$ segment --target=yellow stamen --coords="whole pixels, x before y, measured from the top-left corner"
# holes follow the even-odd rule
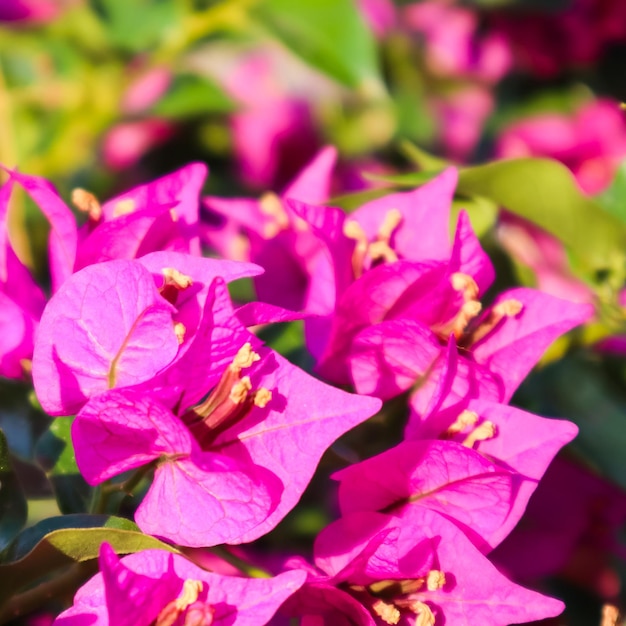
[[[178,619],[183,612],[191,605],[196,602],[203,587],[203,582],[196,580],[188,579],[183,582],[183,588],[177,599],[167,604],[161,611],[154,622],[155,626],[172,626]]]
[[[113,209],[113,216],[114,218],[131,213],[136,209],[136,202],[131,198],[126,198],[126,199],[118,201],[115,205]]]
[[[389,241],[395,229],[399,226],[402,221],[402,213],[397,209],[391,209],[386,213],[383,221],[377,233],[377,239],[380,241]]]
[[[164,285],[172,286],[179,290],[185,290],[193,284],[192,278],[173,268],[163,268],[162,273],[164,277]]]
[[[250,343],[246,342],[238,351],[229,367],[230,367],[232,371],[238,372],[243,369],[248,368],[255,362],[260,361],[260,355],[253,351]]]
[[[617,626],[619,618],[619,611],[616,606],[609,604],[605,604],[602,608],[602,617],[600,626]]]
[[[176,602],[176,607],[181,611],[185,609],[190,605],[197,601],[199,594],[204,584],[200,581],[191,579],[184,580],[183,589]]]
[[[354,220],[347,220],[344,224],[343,229],[343,233],[347,238],[352,239],[358,242],[364,241],[367,246],[367,236],[365,232],[362,228],[359,223]]]
[[[388,624],[394,625],[399,623],[401,615],[399,610],[392,604],[385,602],[379,599],[373,603],[372,608],[375,614]]]
[[[416,601],[411,604],[410,609],[413,612],[418,616],[415,622],[415,626],[434,626],[435,622],[435,618],[429,606],[424,603],[419,601]]]
[[[479,292],[478,285],[472,277],[466,274],[459,272],[451,274],[451,283],[454,290],[463,293],[463,297],[465,301],[477,300]]]
[[[229,399],[236,404],[242,404],[247,397],[249,392],[252,388],[251,382],[249,376],[243,376],[240,380],[233,384],[229,395]]]
[[[72,203],[81,211],[87,213],[90,219],[94,221],[100,220],[102,213],[102,209],[100,204],[95,195],[81,188],[77,188],[72,191],[71,198]]]
[[[444,572],[439,570],[431,570],[428,574],[426,580],[426,586],[429,591],[435,591],[442,588],[446,584],[446,580]]]
[[[261,212],[273,219],[279,230],[283,230],[289,227],[289,217],[279,197],[275,194],[271,192],[267,192],[260,197],[259,202]]]
[[[377,241],[371,243],[369,246],[369,255],[372,261],[382,260],[389,263],[397,261],[398,257],[394,250],[389,245],[387,241]]]
[[[179,218],[179,216],[176,210],[172,208],[169,212],[171,218],[173,222],[177,222]]]
[[[179,345],[183,343],[185,337],[186,331],[186,327],[180,322],[176,322],[174,325],[174,331],[179,344]]]
[[[266,388],[260,387],[255,393],[254,398],[254,405],[260,408],[263,408],[271,401],[272,397],[272,392]]]
[[[459,415],[455,421],[447,428],[446,434],[450,435],[454,435],[459,433],[466,429],[469,426],[474,426],[478,421],[478,416],[475,412],[468,410],[463,410]]]
[[[521,312],[523,308],[523,304],[517,300],[511,299],[502,301],[493,307],[486,319],[481,322],[479,326],[463,339],[463,347],[469,347],[485,337],[499,324],[501,320],[507,317],[513,317]]]
[[[452,331],[457,339],[461,337],[470,322],[480,313],[482,306],[480,302],[476,300],[470,300],[463,303],[459,312],[454,320]]]
[[[493,438],[496,434],[496,427],[491,421],[485,421],[471,432],[461,444],[471,449],[476,442]]]

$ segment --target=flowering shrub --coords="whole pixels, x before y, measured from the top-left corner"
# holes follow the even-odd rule
[[[108,0],[69,0],[62,2],[8,2],[0,11],[0,332],[0,624],[193,626],[216,625],[505,626],[524,623],[618,626],[624,556],[619,534],[626,520],[623,455],[626,240],[625,129],[618,88],[609,89],[613,55],[622,54],[621,4],[607,0],[576,0],[549,13],[519,0],[496,3],[370,0],[237,0],[137,3]],[[597,63],[597,83],[582,72]]]

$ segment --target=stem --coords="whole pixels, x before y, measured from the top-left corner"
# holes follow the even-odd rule
[[[217,556],[226,562],[240,570],[243,573],[252,578],[271,578],[272,574],[263,569],[251,564],[243,559],[234,555],[224,546],[218,546],[210,548],[210,552]]]
[[[73,595],[86,579],[93,575],[98,569],[98,563],[97,558],[89,561],[74,564],[67,571],[51,580],[39,585],[34,588],[14,596],[9,600],[0,612],[0,626],[17,618],[28,614],[39,608],[52,599],[57,599],[62,596]]]

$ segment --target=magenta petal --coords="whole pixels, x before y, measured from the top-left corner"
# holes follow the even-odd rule
[[[51,272],[53,291],[58,290],[61,285],[73,272],[76,254],[77,242],[77,231],[75,219],[72,213],[62,200],[52,185],[41,177],[24,175],[7,169],[6,171],[22,186],[37,204],[48,220],[51,227],[49,239],[50,268]]]
[[[429,370],[441,353],[441,346],[431,331],[420,323],[409,320],[392,320],[368,327],[356,335],[348,356],[352,377],[356,388],[359,393],[374,395],[383,399],[391,398],[408,389]]]
[[[505,578],[485,557],[481,555],[462,532],[442,516],[427,510],[417,511],[413,520],[426,536],[440,539],[437,551],[439,566],[449,582],[439,591],[425,591],[420,593],[424,600],[440,608],[447,624],[455,625],[483,624],[491,626],[505,626],[538,620],[559,615],[564,609],[563,603],[517,585]],[[412,543],[414,533],[407,528],[407,542]]]
[[[366,608],[359,602],[347,593],[325,582],[308,582],[282,606],[280,613],[296,618],[300,618],[298,623],[304,626],[324,626],[328,625],[337,626],[377,626],[377,623]],[[285,622],[283,626],[292,622]]]
[[[495,300],[494,305],[506,300],[517,300],[524,306],[518,315],[506,318],[492,331],[472,349],[475,360],[501,378],[504,388],[502,401],[508,402],[516,389],[552,342],[558,337],[578,325],[590,319],[594,313],[592,305],[573,303],[532,289],[518,288],[503,293]]]
[[[495,279],[495,270],[488,255],[483,250],[478,239],[475,234],[468,216],[465,211],[461,211],[459,215],[453,247],[452,257],[458,257],[459,266],[457,270],[470,276],[475,280],[479,288],[479,292],[483,294]]]
[[[9,297],[0,291],[0,376],[15,379],[22,379],[24,372],[22,362],[31,358],[33,350],[33,337],[36,323],[29,314],[24,311]]]
[[[61,614],[54,623],[58,626],[146,626],[152,624],[167,604],[180,597],[185,581],[197,581],[203,584],[197,602],[214,609],[212,626],[261,626],[270,620],[279,606],[303,584],[306,574],[301,571],[287,572],[273,578],[261,579],[251,579],[214,574],[201,569],[182,556],[162,550],[144,550],[119,559],[106,543],[102,545],[100,559],[101,572],[88,581],[76,594],[73,607]]]
[[[497,431],[495,437],[479,442],[477,449],[482,453],[488,455],[524,476],[540,480],[552,460],[560,449],[575,438],[578,432],[577,426],[569,421],[544,418],[513,407],[479,400],[469,402],[468,408],[478,414],[480,418],[490,421],[496,425]],[[523,438],[519,435],[523,432]]]
[[[343,514],[358,511],[382,511],[393,514],[410,524],[415,510],[423,507],[440,512],[459,526],[481,550],[487,550],[503,539],[517,521],[508,519],[518,486],[515,475],[498,467],[477,452],[451,441],[417,441],[402,443],[388,451],[340,471],[333,476],[340,481],[339,494],[340,506]]]
[[[136,512],[135,520],[143,531],[182,545],[198,547],[211,546],[227,543],[244,543],[251,536],[257,537],[265,534],[266,521],[274,510],[281,495],[280,481],[265,469],[218,454],[197,452],[190,458],[172,459],[159,465],[156,470],[153,484]]]
[[[199,194],[207,174],[207,167],[201,163],[191,163],[183,168],[149,183],[137,187],[114,198],[103,204],[102,209],[106,219],[110,221],[115,215],[115,209],[122,202],[132,202],[133,209],[140,209],[159,206],[165,206],[175,211],[179,221],[179,227],[185,240],[189,242],[189,251],[197,256],[200,252],[198,217]]]
[[[254,302],[247,303],[237,309],[235,313],[238,319],[243,326],[248,327],[265,324],[287,322],[301,320],[308,315],[305,313],[293,311],[267,303],[254,301]]]
[[[286,188],[281,195],[286,198],[291,198],[311,204],[321,204],[327,201],[330,196],[332,177],[332,172],[337,162],[337,150],[332,146],[327,146],[316,154],[310,162]]]
[[[101,547],[99,560],[104,584],[109,623],[121,626],[149,626],[157,617],[164,606],[177,597],[182,588],[182,580],[176,577],[164,575],[149,576],[137,573],[126,567],[109,545],[105,543]]]
[[[153,399],[129,389],[107,391],[91,399],[78,414],[72,426],[72,438],[75,446],[77,463],[85,479],[91,484],[98,484],[125,471],[141,466],[163,455],[190,455],[193,443],[187,428],[169,410]]]
[[[413,306],[419,310],[431,306],[433,291],[441,280],[444,269],[441,264],[419,263],[408,261],[399,261],[395,263],[384,264],[374,267],[348,286],[339,299],[332,321],[332,328],[327,345],[315,369],[325,378],[339,384],[346,384],[350,382],[350,377],[347,358],[352,341],[357,333],[365,327],[402,314],[407,306]],[[416,285],[423,287],[413,300],[410,297]],[[425,305],[426,296],[431,296]],[[420,317],[416,316],[419,322],[424,320]],[[422,302],[414,302],[421,298]]]
[[[113,220],[102,222],[79,244],[76,262],[77,270],[94,263],[117,259],[130,259],[137,258],[155,250],[161,250],[171,248],[185,249],[185,245],[176,223],[173,219],[169,209],[156,206],[125,214]]]
[[[113,387],[129,386],[150,379],[176,356],[179,346],[173,327],[172,315],[174,308],[158,293],[151,274],[135,261],[112,261],[87,267],[70,277],[50,301],[43,314],[37,338],[33,360],[33,380],[40,401],[45,410],[53,415],[70,414],[77,411],[89,397]]]
[[[397,519],[376,512],[357,512],[343,517],[324,528],[317,536],[314,547],[315,565],[333,578],[333,583],[338,584],[345,581],[353,583],[367,585],[379,580],[396,578],[399,572],[399,556],[397,548],[398,526]]]
[[[402,215],[402,221],[395,231],[391,241],[392,246],[402,258],[415,261],[448,259],[451,249],[449,232],[450,208],[458,178],[457,170],[449,168],[415,191],[394,193],[367,203],[351,214],[350,218],[356,220],[364,230],[370,241],[374,240],[387,213],[392,209],[398,209]],[[428,236],[416,236],[416,233],[428,233]]]
[[[145,391],[150,392],[158,389],[159,395],[166,391],[166,397],[171,398],[171,391],[176,390],[176,402],[181,410],[185,410],[196,404],[216,385],[224,370],[233,360],[238,350],[246,343],[251,343],[253,348],[260,344],[259,340],[242,326],[235,316],[227,289],[222,279],[216,278],[206,289],[206,301],[199,313],[193,305],[193,300],[188,301],[190,310],[181,311],[176,315],[187,325],[192,316],[201,316],[197,328],[189,327],[190,339],[184,341],[175,360],[166,369],[141,386]]]
[[[313,378],[278,355],[274,355],[275,363],[273,367],[267,350],[260,350],[259,375],[251,374],[253,386],[268,388],[272,393],[272,399],[265,409],[253,408],[249,416],[217,438],[214,446],[215,450],[242,460],[249,458],[257,465],[267,468],[279,478],[284,488],[280,503],[268,518],[252,531],[243,535],[241,541],[251,541],[272,529],[296,504],[310,480],[324,451],[341,435],[377,412],[382,404],[378,399],[350,394],[329,386]]]

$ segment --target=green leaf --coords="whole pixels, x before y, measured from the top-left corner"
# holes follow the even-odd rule
[[[181,3],[174,0],[90,0],[90,4],[95,11],[103,21],[112,43],[125,51],[135,53],[147,50],[154,47],[170,32],[179,28]]]
[[[76,464],[75,455],[71,437],[71,427],[74,417],[60,417],[54,419],[48,430],[38,441],[36,449],[36,456],[39,464],[45,471],[54,489],[59,508],[64,513],[78,513],[87,512],[92,490],[82,477]]]
[[[23,528],[27,518],[27,504],[18,479],[12,467],[7,441],[4,432],[0,429],[0,550]]]
[[[615,176],[609,188],[595,197],[596,201],[600,203],[605,210],[619,218],[622,222],[626,223],[626,160],[621,163],[617,171]]]
[[[401,153],[410,161],[422,170],[428,170],[441,171],[451,164],[445,160],[430,154],[427,152],[421,149],[411,142],[406,140],[401,142],[399,148]]]
[[[413,188],[422,185],[436,177],[443,169],[433,169],[435,170],[422,171],[405,173],[392,175],[364,173],[364,177],[369,180],[384,182],[395,186]]]
[[[474,197],[472,198],[455,198],[452,203],[451,218],[451,230],[454,232],[458,218],[459,211],[463,210],[467,213],[476,236],[480,238],[484,236],[494,225],[498,214],[498,206],[492,201],[488,199],[480,197]]]
[[[381,92],[382,84],[379,74],[375,40],[352,0],[346,0],[261,0],[251,11],[251,15],[275,37],[308,63],[346,85],[352,87],[360,87],[366,90]]]
[[[603,210],[601,206],[581,192],[571,172],[559,162],[548,159],[525,158],[494,162],[461,170],[457,191],[468,196],[486,198],[545,229],[565,244],[590,275],[607,270],[619,273],[624,271],[624,252],[626,248],[626,225],[614,216]]]
[[[86,562],[98,558],[100,545],[107,541],[118,554],[127,554],[146,549],[156,548],[178,553],[176,549],[151,536],[139,532],[135,524],[122,518],[100,515],[66,515],[45,520],[22,532],[2,554],[2,563],[0,567],[0,579],[3,583],[0,587],[0,604],[7,600],[12,594],[60,568],[76,563]]]
[[[235,106],[232,100],[214,83],[208,79],[195,74],[180,74],[174,78],[164,96],[152,107],[151,112],[162,117],[177,119],[217,112],[228,112],[233,110]]]

